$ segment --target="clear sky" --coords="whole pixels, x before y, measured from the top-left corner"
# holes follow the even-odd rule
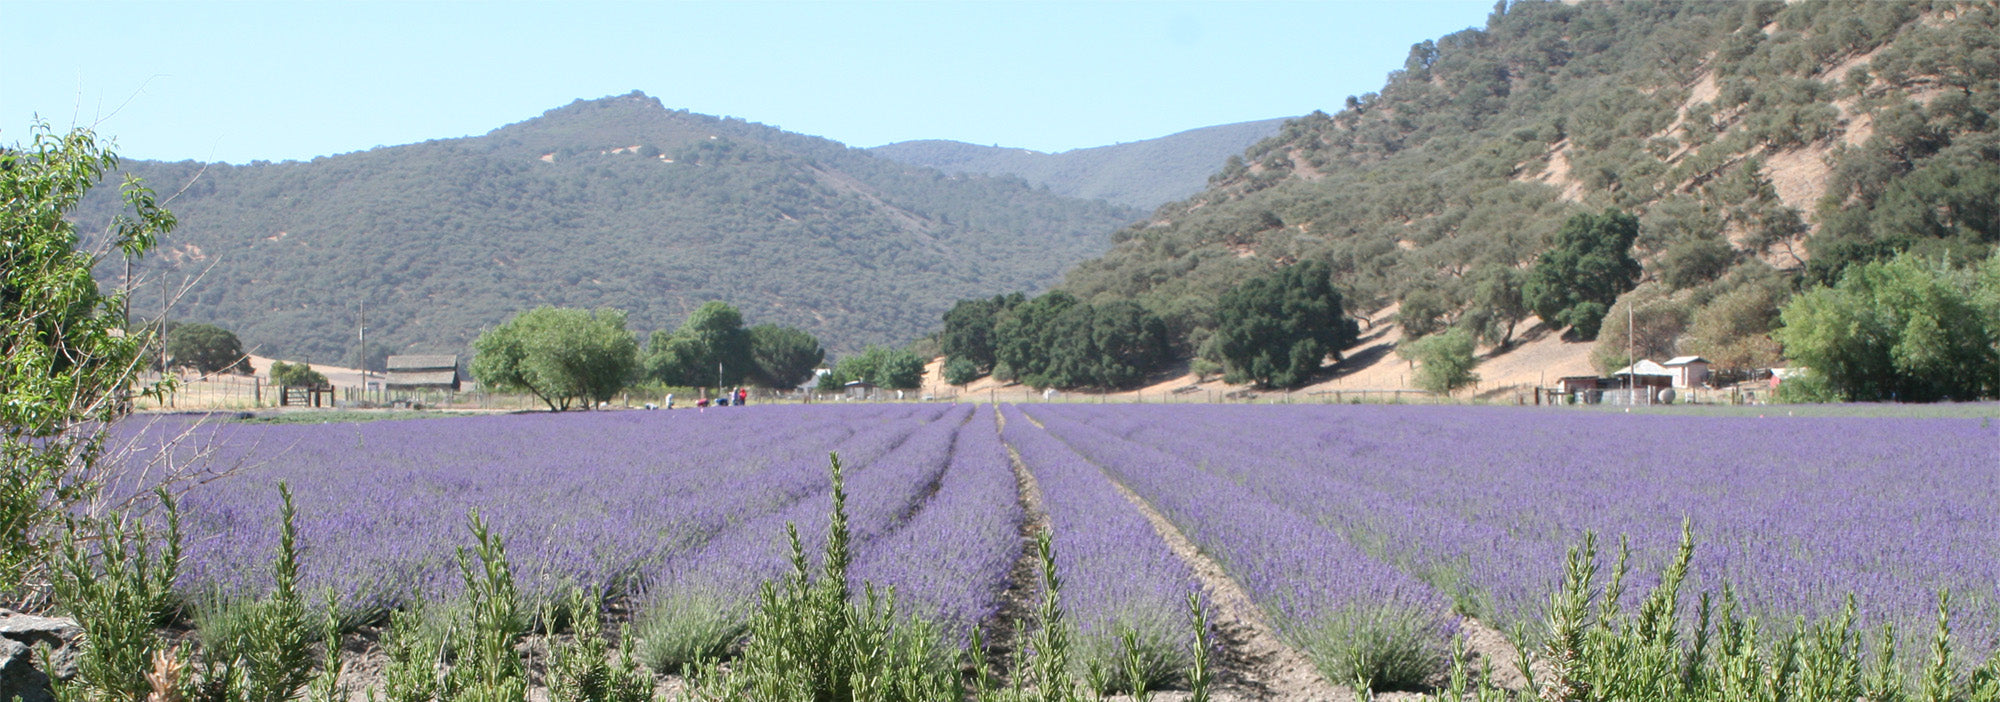
[[[305,159],[387,145],[479,134],[570,102],[641,90],[673,108],[746,119],[862,147],[929,137],[1054,152],[1145,139],[1203,126],[1337,110],[1345,96],[1377,89],[1415,42],[1483,24],[1493,0],[1265,2],[448,2],[0,2],[0,144],[23,141],[35,114],[56,126],[93,125],[127,157],[229,161]]]

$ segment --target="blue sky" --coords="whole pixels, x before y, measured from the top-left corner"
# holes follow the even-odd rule
[[[481,134],[575,100],[643,90],[669,107],[760,122],[861,147],[928,137],[1054,151],[1140,140],[1204,126],[1338,109],[1344,96],[1377,89],[1413,43],[1484,23],[1493,1],[1428,0],[1401,2],[673,2],[472,2],[0,2],[0,144],[21,141],[36,114],[58,127],[93,125],[127,157],[229,161],[301,159],[423,140]]]

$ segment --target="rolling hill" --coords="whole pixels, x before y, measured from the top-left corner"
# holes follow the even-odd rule
[[[1603,333],[1620,341],[1592,359],[1602,366],[1622,356],[1628,307],[1641,357],[1701,354],[1725,368],[1758,368],[1783,361],[1770,337],[1778,306],[1802,286],[1836,279],[1847,266],[1911,250],[1958,263],[1982,258],[2000,237],[2000,89],[2000,4],[1963,2],[1524,2],[1501,2],[1485,26],[1418,43],[1378,92],[1327,101],[1345,106],[1287,122],[1278,134],[1231,158],[1208,188],[1114,234],[1114,249],[1071,270],[1060,287],[1091,303],[1131,300],[1165,317],[1189,354],[1212,329],[1216,298],[1236,282],[1301,260],[1321,260],[1363,314],[1394,308],[1441,325],[1493,315],[1479,282],[1531,266],[1571,215],[1615,209],[1638,216],[1642,283],[1613,306]],[[1589,340],[1566,335],[1559,365],[1574,367],[1594,350]],[[1517,335],[1535,327],[1532,315],[1514,325]]]
[[[1048,286],[1071,264],[1107,249],[1107,233],[1143,215],[1134,209],[1055,195],[1015,177],[950,175],[759,124],[665,109],[657,99],[636,93],[574,103],[476,137],[433,141],[293,162],[242,165],[129,161],[122,166],[167,196],[181,223],[139,269],[146,280],[198,280],[171,316],[225,326],[261,355],[352,364],[358,359],[357,321],[366,302],[372,367],[390,352],[464,352],[480,331],[535,305],[621,308],[639,332],[672,327],[704,301],[725,300],[739,307],[748,321],[804,327],[837,352],[911,341],[930,330],[953,299]],[[102,188],[79,215],[88,231],[110,215],[112,188]],[[99,279],[115,287],[123,271],[105,268]],[[146,287],[138,299],[159,300],[158,288]]]
[[[1153,139],[1054,153],[972,144],[946,140],[926,140],[899,142],[869,149],[871,153],[900,162],[929,167],[949,173],[1015,175],[1058,194],[1087,199],[1103,199],[1117,204],[1149,210],[1167,202],[1180,200],[1200,192],[1228,158],[1263,139],[1275,135],[1286,120],[1282,118],[1200,128]]]

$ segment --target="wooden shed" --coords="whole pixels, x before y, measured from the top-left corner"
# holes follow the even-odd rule
[[[1710,362],[1698,356],[1681,356],[1669,360],[1662,364],[1673,376],[1672,386],[1678,388],[1689,388],[1708,385],[1710,374]]]
[[[387,357],[387,371],[384,388],[388,390],[439,390],[457,392],[462,385],[457,366],[457,357],[453,355],[398,355]]]
[[[848,382],[844,386],[845,396],[849,399],[869,399],[873,397],[877,386],[871,383],[857,380]]]
[[[1557,387],[1560,393],[1564,395],[1570,395],[1582,391],[1599,389],[1602,385],[1599,376],[1566,376],[1558,380]]]

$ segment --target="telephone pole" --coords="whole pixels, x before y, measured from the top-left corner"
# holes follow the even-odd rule
[[[365,393],[368,389],[368,371],[366,367],[368,358],[366,335],[366,298],[364,294],[360,300],[359,327],[360,360],[359,365],[361,384],[361,390]]]

